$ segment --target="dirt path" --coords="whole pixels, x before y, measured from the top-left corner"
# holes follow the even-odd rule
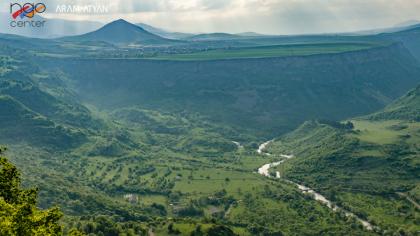
[[[416,208],[420,210],[420,204],[419,204],[413,199],[405,193],[399,192],[397,192],[397,194],[403,197],[408,201],[413,204]]]

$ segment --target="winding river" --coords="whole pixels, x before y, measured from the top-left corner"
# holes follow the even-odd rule
[[[259,146],[257,150],[258,155],[259,154],[261,154],[272,155],[269,153],[263,152],[266,147],[271,143],[274,141],[272,140],[268,141],[264,143],[263,143],[260,145]]]
[[[360,218],[354,214],[343,209],[337,206],[325,197],[319,193],[310,188],[292,181],[285,179],[284,180],[290,183],[295,184],[302,193],[311,195],[316,201],[318,201],[334,211],[342,211],[348,217],[353,217],[358,221],[368,230],[373,230],[374,226],[370,223]],[[269,163],[264,165],[258,169],[258,173],[266,177],[272,178],[276,178],[281,179],[280,171],[276,171],[275,176],[270,175],[270,168],[272,168],[280,165],[289,159],[293,158],[293,155],[284,155],[279,155],[285,159],[277,162]],[[257,151],[260,154],[270,155],[269,153],[263,152],[266,147],[273,141],[271,140],[260,145]]]

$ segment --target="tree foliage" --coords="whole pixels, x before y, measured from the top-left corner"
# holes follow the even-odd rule
[[[22,189],[20,174],[16,167],[5,158],[0,156],[0,235],[8,236],[9,235],[62,235],[62,229],[58,222],[62,215],[58,208],[53,208],[46,210],[40,210],[36,208],[37,189]],[[0,154],[4,154],[5,148],[0,148]]]

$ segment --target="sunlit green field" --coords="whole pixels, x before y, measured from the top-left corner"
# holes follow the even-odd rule
[[[396,142],[400,139],[405,137],[406,142],[414,144],[420,141],[419,133],[420,127],[419,123],[411,122],[404,122],[396,120],[380,121],[376,121],[374,122],[366,120],[352,120],[356,130],[360,131],[356,136],[361,140],[367,142],[379,144],[391,144]]]
[[[305,56],[319,54],[339,53],[367,49],[375,46],[374,44],[368,43],[326,43],[324,44],[312,44],[280,45],[268,46],[245,48],[223,49],[212,50],[188,54],[180,54],[162,55],[152,58],[155,59],[182,60],[212,60],[223,59],[246,58],[258,58],[275,57],[298,56]]]

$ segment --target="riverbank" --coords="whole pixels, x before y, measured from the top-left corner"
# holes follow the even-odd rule
[[[354,218],[364,226],[364,228],[370,231],[374,229],[374,226],[369,222],[360,218],[353,213],[347,211],[339,207],[334,204],[324,196],[310,188],[287,179],[284,180],[297,186],[300,191],[305,194],[309,194],[311,196],[317,201],[323,204],[334,211],[342,211],[348,217]],[[271,178],[281,179],[281,175],[279,171],[276,171],[274,176],[270,174],[270,169],[276,167],[280,165],[289,159],[294,158],[294,156],[290,155],[282,154],[281,157],[286,158],[282,160],[277,162],[275,162],[266,164],[262,166],[257,170],[259,174],[266,177]],[[268,153],[264,153],[264,149],[273,141],[271,140],[260,145],[257,151],[259,154],[263,154],[271,155]]]

